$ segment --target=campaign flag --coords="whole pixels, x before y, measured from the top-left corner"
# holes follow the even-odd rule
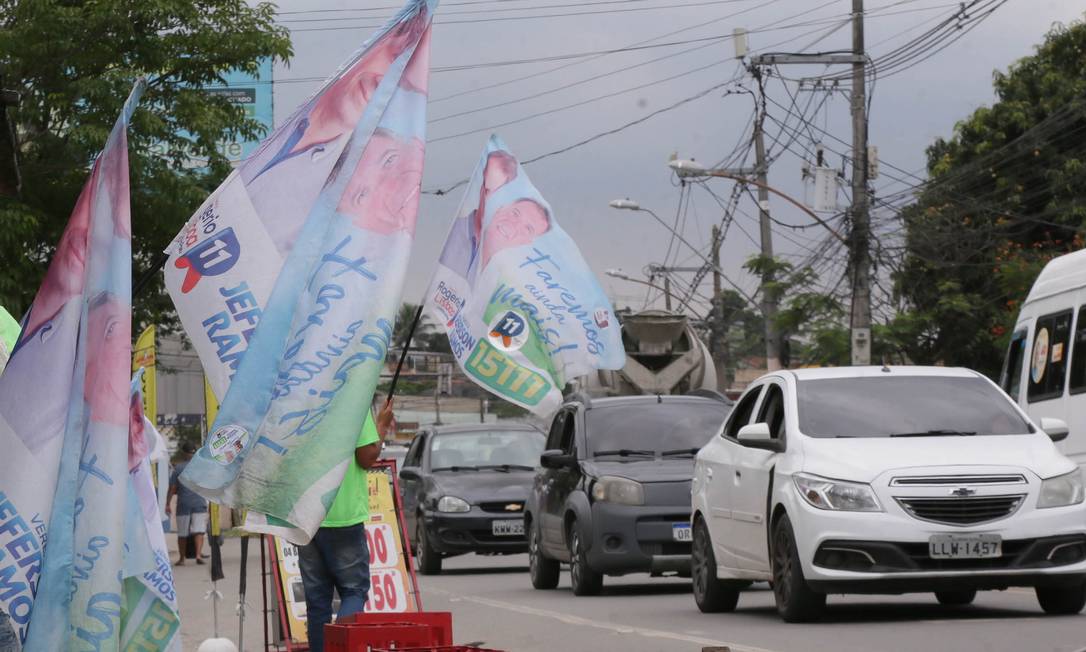
[[[283,264],[298,241],[312,210],[329,211],[335,206],[315,207],[319,197],[333,201],[324,191],[341,167],[348,142],[360,146],[375,128],[372,119],[379,118],[389,104],[405,104],[408,92],[424,98],[428,79],[428,65],[417,64],[404,69],[402,63],[418,48],[420,62],[428,57],[428,37],[420,43],[421,34],[428,27],[433,6],[422,0],[413,0],[353,55],[329,80],[230,174],[199,208],[166,250],[165,284],[217,397],[223,399],[264,311]],[[405,166],[408,159],[421,161],[421,140],[414,151],[404,151],[392,162],[403,173],[401,181],[391,181],[380,193],[365,197],[366,188],[350,187],[354,214],[362,214],[380,202],[414,198],[404,188],[418,185]],[[405,90],[396,98],[389,98],[393,85],[380,94],[381,82],[388,75]],[[405,206],[388,206],[391,219],[402,221]],[[398,228],[397,223],[372,225],[389,232]],[[355,129],[368,119],[371,123],[360,132]],[[387,137],[381,130],[375,136],[378,142]],[[385,155],[372,150],[371,158]]]
[[[123,593],[121,573],[125,557],[124,524],[126,510],[131,346],[131,241],[127,125],[145,85],[141,79],[134,87],[80,195],[0,381],[0,559],[0,641],[5,637],[2,628],[7,624],[25,650],[46,651],[92,647],[115,650],[119,644],[119,619]]]
[[[171,565],[152,474],[152,461],[165,450],[165,441],[143,411],[144,399],[141,388],[146,368],[139,368],[133,377],[131,387],[128,456],[128,510],[125,523],[126,554],[123,585],[124,595],[120,618],[120,649],[129,652],[148,650],[171,652],[181,650],[180,619]]]
[[[485,389],[538,415],[547,415],[561,405],[563,388],[568,381],[598,369],[620,369],[626,362],[618,324],[611,304],[572,240],[560,227],[551,208],[498,137],[492,136],[473,174],[445,243],[426,301],[430,313],[447,332],[451,348],[464,372]]]
[[[295,543],[305,544],[319,526],[338,489],[362,427],[386,353],[414,235],[422,173],[431,17],[437,0],[412,0],[364,49],[357,61],[382,61],[377,79],[364,72],[343,91],[336,81],[304,108],[282,134],[277,134],[247,162],[259,175],[279,175],[275,197],[282,197],[283,206],[266,205],[262,221],[271,240],[292,243],[266,304],[253,293],[253,278],[272,271],[270,265],[240,259],[234,269],[241,275],[209,294],[221,297],[226,313],[207,323],[232,324],[231,310],[257,310],[260,314],[205,445],[184,470],[180,480],[207,499],[233,508],[248,508],[246,530],[280,535]],[[311,175],[324,175],[308,211],[286,196],[304,193]],[[189,263],[207,270],[202,256]],[[192,309],[179,301],[178,312],[183,315]],[[323,156],[337,158],[326,171]],[[282,227],[289,222],[296,225],[288,234]],[[348,103],[349,98],[364,100],[364,105]],[[198,341],[203,330],[191,334]]]
[[[18,322],[0,305],[0,374],[4,370],[7,361],[14,346],[20,330]]]

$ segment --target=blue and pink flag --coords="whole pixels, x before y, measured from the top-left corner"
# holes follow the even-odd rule
[[[0,383],[0,560],[0,642],[12,633],[24,650],[47,652],[65,649],[118,649],[125,554],[124,527],[128,502],[128,452],[131,343],[131,233],[127,125],[144,87],[142,79],[134,88],[102,151],[96,160],[23,326]]]
[[[208,499],[230,507],[249,509],[246,530],[279,534],[295,544],[307,543],[327,513],[352,456],[387,351],[414,235],[423,165],[431,19],[437,0],[412,0],[348,65],[263,144],[213,196],[172,246],[166,282],[217,394],[228,387],[207,441],[181,475],[181,481]]]
[[[559,225],[553,210],[527,176],[525,171],[498,136],[492,136],[471,178],[441,254],[426,301],[430,313],[447,333],[452,351],[466,375],[492,393],[544,417],[554,412],[560,405],[566,383],[598,369],[620,370],[626,361],[619,327],[611,304],[571,237]]]

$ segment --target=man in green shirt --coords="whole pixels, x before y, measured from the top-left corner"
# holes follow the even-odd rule
[[[306,599],[308,640],[310,652],[323,652],[324,625],[331,621],[333,590],[339,593],[341,602],[337,617],[339,619],[362,611],[370,589],[369,554],[364,525],[369,516],[368,489],[365,469],[371,468],[381,452],[380,436],[387,432],[393,420],[391,404],[386,402],[375,421],[369,412],[356,444],[353,462],[349,466],[325,519],[311,541],[299,549],[299,564]]]

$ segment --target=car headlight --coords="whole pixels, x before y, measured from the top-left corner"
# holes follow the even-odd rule
[[[1081,469],[1076,469],[1070,473],[1043,480],[1040,489],[1037,508],[1049,508],[1073,505],[1083,502],[1086,493]]]
[[[834,480],[806,474],[795,474],[792,479],[800,495],[812,506],[821,509],[831,510],[876,512],[883,511],[872,489],[868,484]]]
[[[437,502],[437,511],[445,513],[461,513],[470,511],[470,505],[464,500],[458,497],[452,496],[444,496]]]
[[[602,476],[593,484],[592,495],[595,500],[600,501],[626,505],[644,505],[644,489],[642,484],[629,479],[615,476]]]

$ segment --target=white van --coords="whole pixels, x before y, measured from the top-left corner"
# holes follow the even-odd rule
[[[1086,250],[1059,256],[1048,263],[1037,278],[1021,308],[1007,353],[999,384],[1036,423],[1043,417],[1053,417],[1066,421],[1070,430],[1070,436],[1056,444],[1060,451],[1081,466],[1086,468]]]

